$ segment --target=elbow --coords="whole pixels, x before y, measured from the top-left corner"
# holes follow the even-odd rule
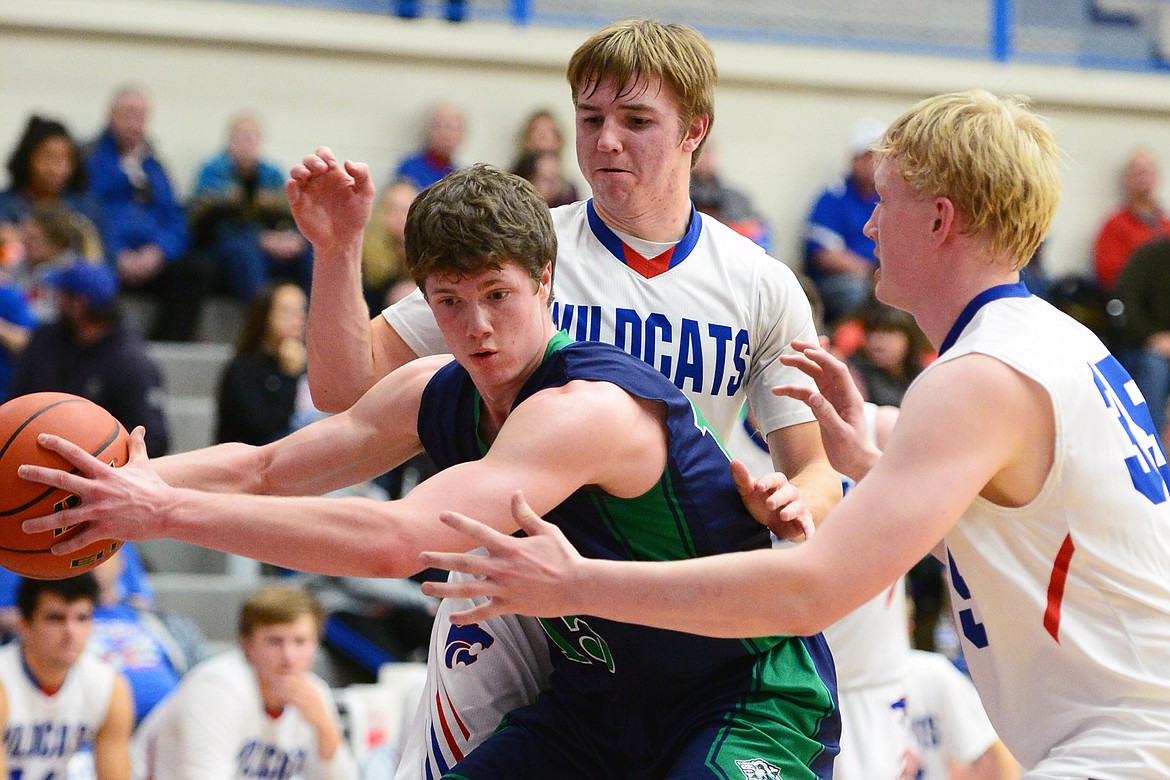
[[[320,373],[312,370],[313,360],[309,360],[308,383],[311,397],[314,407],[320,411],[330,414],[337,414],[347,410],[357,398],[350,398],[349,394],[339,391],[334,380],[333,386],[328,386],[325,380],[321,378]]]

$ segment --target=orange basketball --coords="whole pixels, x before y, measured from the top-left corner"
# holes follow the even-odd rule
[[[54,555],[48,550],[53,544],[69,537],[73,530],[27,534],[20,528],[23,520],[46,515],[77,504],[78,498],[61,490],[25,480],[17,476],[19,465],[30,464],[75,471],[70,463],[37,444],[37,435],[50,432],[72,442],[114,467],[124,465],[128,458],[129,433],[109,412],[89,400],[65,393],[43,392],[16,397],[0,406],[0,566],[23,576],[41,579],[61,579],[90,570],[109,558],[122,542],[113,540],[96,542],[69,556]]]

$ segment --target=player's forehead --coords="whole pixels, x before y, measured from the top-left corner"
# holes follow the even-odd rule
[[[503,282],[512,281],[519,276],[527,277],[526,271],[516,262],[508,260],[502,261],[493,260],[476,270],[463,272],[445,271],[437,271],[428,275],[425,280],[425,286],[429,294],[441,292],[465,292],[478,290]]]
[[[38,596],[32,612],[32,621],[63,619],[69,617],[82,617],[91,615],[94,608],[93,602],[86,598],[68,601],[58,593],[42,592]]]
[[[307,614],[302,614],[295,619],[287,622],[261,624],[254,627],[251,637],[256,640],[262,640],[311,637],[316,635],[317,625],[314,616]]]
[[[625,78],[615,74],[601,74],[594,77],[586,76],[578,85],[577,111],[635,110],[677,111],[678,100],[668,84],[657,74],[644,75],[640,73],[634,73]]]

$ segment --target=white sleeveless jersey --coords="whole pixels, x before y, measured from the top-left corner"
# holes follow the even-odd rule
[[[793,339],[816,339],[809,304],[792,271],[759,247],[712,218],[693,212],[689,232],[673,249],[648,261],[632,249],[597,218],[588,201],[551,210],[559,247],[553,285],[553,320],[574,339],[611,342],[658,368],[690,397],[707,421],[725,441],[737,425],[742,404],[749,399],[763,429],[768,431],[815,419],[805,404],[771,395],[770,388],[778,384],[812,384],[803,373],[782,365],[777,358]],[[466,599],[444,599],[439,609],[432,634],[426,695],[406,741],[396,780],[436,779],[494,731],[507,711],[531,701],[545,686],[550,667],[545,635],[535,620],[506,615],[466,629],[484,633],[479,637],[450,636],[450,614],[470,607]],[[437,354],[448,350],[426,303],[418,292],[382,312],[389,323],[417,354]]]
[[[0,648],[0,677],[8,702],[8,721],[5,727],[5,745],[10,776],[31,780],[62,780],[66,775],[66,766],[79,747],[92,740],[107,717],[116,675],[115,668],[85,651],[69,672],[62,687],[52,695],[45,695],[25,667],[19,642]]]
[[[946,538],[954,613],[967,662],[992,724],[1014,756],[1037,777],[1114,779],[1170,777],[1170,507],[1167,484],[1170,474],[1144,401],[1129,376],[1091,332],[1036,297],[1018,297],[1023,286],[1007,285],[980,295],[953,330],[961,334],[934,366],[973,352],[995,357],[1041,385],[1051,398],[1055,419],[1055,460],[1038,497],[1024,508],[1002,508],[978,497]]]
[[[316,732],[295,707],[287,705],[276,718],[265,711],[255,673],[240,651],[232,650],[202,662],[186,674],[175,691],[153,709],[136,731],[132,744],[133,775],[138,780],[202,780],[209,777],[224,780],[356,780],[357,769],[344,741],[328,763],[320,759]],[[312,674],[312,682],[336,722],[338,713],[326,682]]]

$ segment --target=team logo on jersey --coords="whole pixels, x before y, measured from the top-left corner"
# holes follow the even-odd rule
[[[495,641],[493,636],[485,630],[476,622],[463,625],[456,625],[452,624],[447,634],[445,656],[445,663],[448,668],[453,669],[457,663],[467,666],[476,662],[480,653],[489,648]]]
[[[761,758],[746,760],[736,760],[735,763],[747,780],[781,780],[781,774],[779,769]]]

